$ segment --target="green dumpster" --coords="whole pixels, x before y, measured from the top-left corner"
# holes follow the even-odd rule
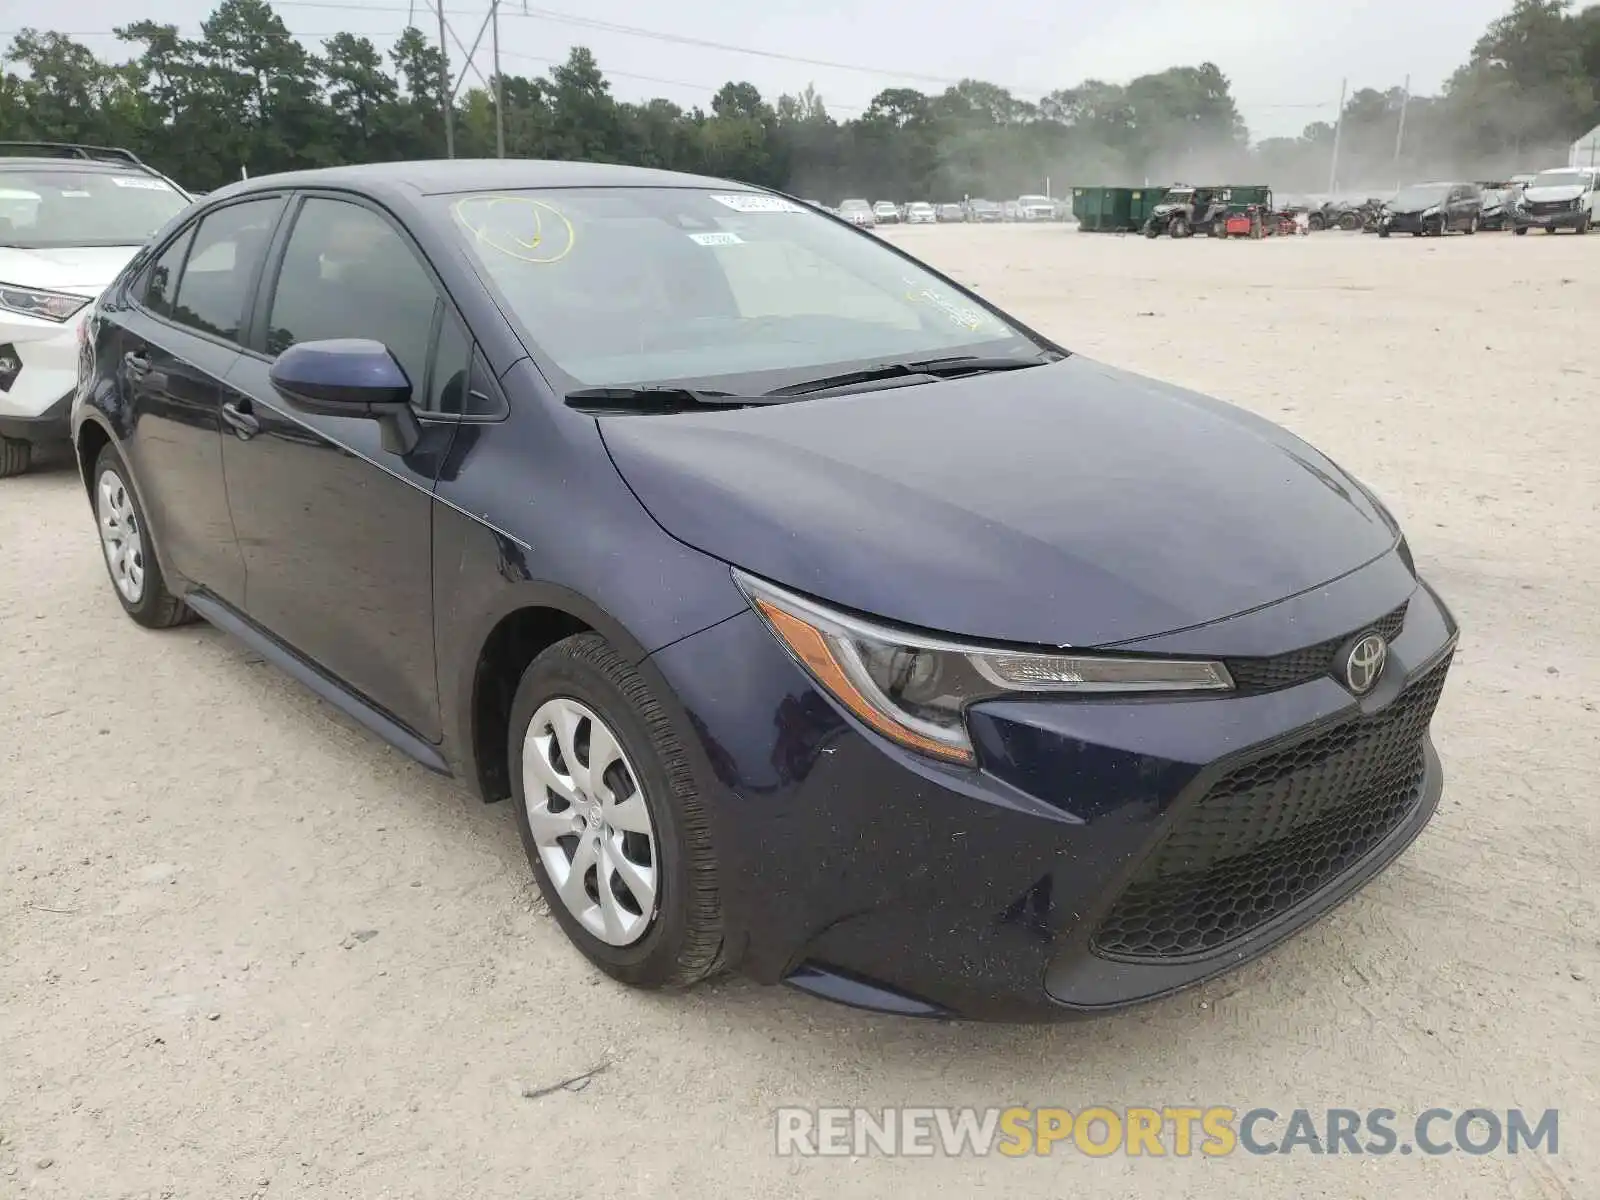
[[[1162,200],[1166,191],[1166,187],[1145,187],[1131,190],[1130,197],[1129,221],[1132,229],[1142,229],[1152,210]]]
[[[1073,213],[1079,223],[1080,229],[1087,231],[1114,231],[1132,228],[1130,213],[1132,188],[1083,187],[1073,189]]]

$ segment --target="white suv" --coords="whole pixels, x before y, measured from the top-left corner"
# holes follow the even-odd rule
[[[20,474],[29,467],[35,445],[69,440],[69,410],[78,375],[78,337],[85,310],[145,242],[191,201],[187,193],[126,150],[46,143],[0,142],[0,478]]]
[[[1588,167],[1551,168],[1540,172],[1526,186],[1513,213],[1515,232],[1524,235],[1529,227],[1541,227],[1548,233],[1564,227],[1583,235],[1595,223],[1597,190],[1600,186],[1600,172]]]

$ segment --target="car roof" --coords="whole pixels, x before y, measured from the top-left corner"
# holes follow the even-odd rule
[[[210,199],[281,187],[399,190],[425,195],[479,191],[548,188],[610,187],[709,187],[721,190],[755,191],[748,185],[717,178],[649,168],[599,163],[522,159],[441,159],[374,163],[264,175],[229,185],[206,197]]]

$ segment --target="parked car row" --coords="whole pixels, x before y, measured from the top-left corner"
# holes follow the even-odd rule
[[[902,203],[887,201],[870,202],[862,198],[845,199],[835,208],[816,200],[806,201],[812,206],[860,225],[1002,222],[1063,221],[1071,219],[1071,204],[1040,194],[1029,194],[1010,201],[997,202],[982,198],[969,198],[961,202],[934,203],[925,201]]]
[[[1309,212],[1311,229],[1358,229],[1385,237],[1404,232],[1416,236],[1438,236],[1445,233],[1511,230],[1520,236],[1535,228],[1551,232],[1565,229],[1582,235],[1596,224],[1596,199],[1600,192],[1600,170],[1587,167],[1560,167],[1498,181],[1434,181],[1408,185],[1386,199],[1321,198],[1304,201],[1300,206]]]

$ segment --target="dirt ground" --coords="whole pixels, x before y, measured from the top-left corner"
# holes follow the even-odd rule
[[[1434,727],[1448,776],[1442,810],[1416,844],[1360,896],[1290,945],[1212,985],[1122,1016],[1049,1028],[930,1024],[875,1017],[729,978],[685,996],[636,995],[600,979],[539,908],[507,806],[485,807],[386,748],[238,645],[204,626],[149,634],[124,619],[107,583],[82,489],[68,466],[0,483],[0,1197],[443,1197],[882,1196],[1414,1197],[1570,1200],[1600,1194],[1596,775],[1600,775],[1600,238],[1490,235],[1421,241],[1332,234],[1260,243],[1155,242],[1050,227],[895,229],[889,235],[1080,352],[1227,397],[1293,427],[1381,492],[1408,527],[1419,564],[1458,611],[1464,639]],[[1184,1105],[1562,1110],[1559,1156],[1089,1158],[1064,1147],[1047,1159],[776,1158],[771,1110],[777,1105]],[[601,1066],[586,1083],[526,1096]]]

